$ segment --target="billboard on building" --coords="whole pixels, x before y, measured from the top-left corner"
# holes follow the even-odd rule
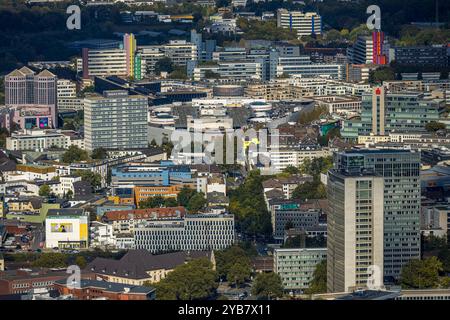
[[[51,223],[51,232],[54,233],[69,233],[73,231],[73,225],[70,223]]]

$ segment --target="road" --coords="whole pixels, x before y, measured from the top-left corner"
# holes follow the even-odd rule
[[[239,295],[245,293],[243,292],[247,292],[247,297],[242,299],[243,300],[255,300],[255,297],[251,295],[251,285],[247,283],[244,287],[240,288],[230,287],[228,283],[229,282],[221,282],[217,290],[218,293],[226,297],[230,300],[239,300]]]

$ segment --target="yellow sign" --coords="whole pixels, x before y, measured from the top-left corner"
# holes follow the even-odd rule
[[[71,223],[52,223],[51,226],[51,232],[54,233],[69,233],[73,231],[73,227]]]

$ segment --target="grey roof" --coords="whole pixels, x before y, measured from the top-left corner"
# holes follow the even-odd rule
[[[148,271],[163,269],[168,270],[174,269],[177,266],[185,263],[188,258],[196,258],[205,257],[210,258],[212,252],[202,251],[194,251],[186,252],[182,251],[158,255],[154,255],[146,250],[131,250],[119,260],[108,259],[104,258],[97,258],[87,266],[85,270],[99,274],[111,275],[133,279],[144,279],[149,278]]]
[[[107,292],[124,293],[128,288],[128,292],[134,294],[147,294],[151,293],[156,290],[152,287],[140,286],[135,286],[124,284],[110,282],[94,280],[85,279],[81,279],[80,284],[81,288],[99,288]],[[66,285],[68,279],[63,279],[54,282],[58,284]]]
[[[85,211],[84,209],[72,208],[61,208],[59,209],[49,209],[48,212],[47,216],[77,216],[84,215]]]

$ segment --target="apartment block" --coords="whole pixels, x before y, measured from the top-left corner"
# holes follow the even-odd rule
[[[85,148],[90,151],[100,147],[112,149],[146,148],[148,145],[148,130],[147,121],[148,101],[147,97],[135,95],[131,96],[126,91],[116,90],[114,91],[105,91],[103,96],[97,95],[93,95],[85,98],[84,124],[85,126]]]

